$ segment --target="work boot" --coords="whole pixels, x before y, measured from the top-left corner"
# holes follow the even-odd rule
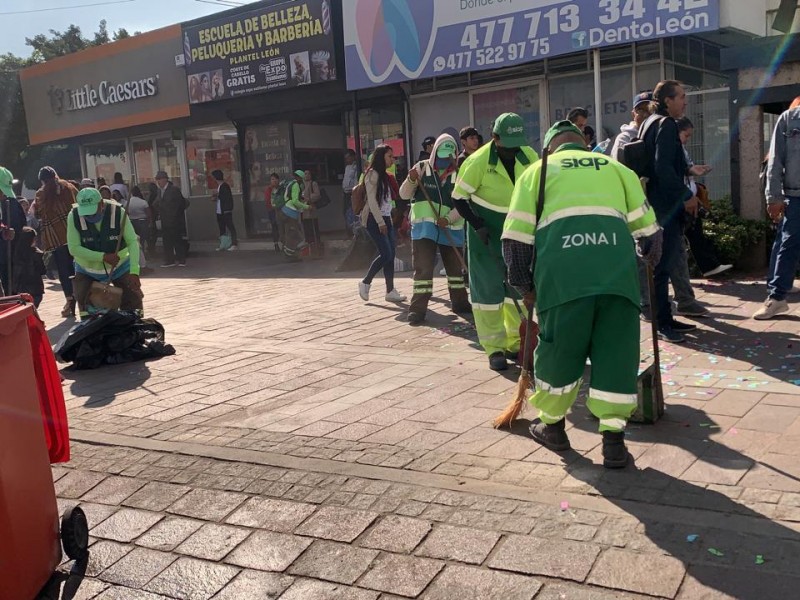
[[[417,312],[409,312],[407,319],[409,324],[413,325],[417,325],[422,323],[425,318],[424,314]]]
[[[565,419],[562,419],[554,424],[546,424],[540,421],[535,421],[529,426],[529,431],[534,440],[552,451],[560,452],[568,450],[571,448],[569,440],[565,430]]]
[[[66,302],[61,312],[62,318],[67,318],[74,317],[76,308],[76,302],[73,297],[69,297]]]
[[[629,454],[624,442],[624,432],[618,432],[602,431],[603,443],[602,447],[603,463],[604,467],[610,469],[621,469],[627,466],[629,458]]]
[[[469,315],[473,313],[473,310],[471,304],[467,303],[464,305],[459,305],[453,306],[453,312],[458,315]]]
[[[504,352],[496,352],[489,356],[489,365],[491,370],[496,371],[504,371],[508,369],[508,364]]]

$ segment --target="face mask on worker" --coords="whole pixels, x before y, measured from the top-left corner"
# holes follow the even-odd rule
[[[446,142],[441,143],[436,150],[436,157],[434,161],[434,165],[437,170],[443,171],[450,167],[454,159],[455,151],[455,147],[452,143],[444,141]]]

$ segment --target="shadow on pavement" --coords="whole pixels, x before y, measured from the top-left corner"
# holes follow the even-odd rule
[[[116,365],[106,365],[94,370],[75,370],[68,368],[60,371],[69,384],[71,393],[77,397],[87,397],[83,405],[90,408],[100,408],[111,404],[118,394],[137,389],[147,389],[145,383],[151,378],[151,372],[146,363],[139,362]]]
[[[76,561],[68,573],[61,571],[55,572],[35,600],[74,600],[78,595],[80,591],[80,587],[85,577],[90,555],[88,555],[80,561]]]

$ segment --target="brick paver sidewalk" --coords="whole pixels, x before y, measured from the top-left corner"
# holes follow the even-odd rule
[[[655,426],[631,426],[628,442],[637,464],[624,472],[605,472],[598,464],[600,438],[595,423],[580,405],[570,418],[571,453],[559,457],[527,439],[524,420],[512,432],[492,430],[489,423],[508,400],[517,372],[502,377],[489,371],[469,322],[450,316],[445,305],[436,301],[428,325],[414,329],[404,322],[404,308],[378,301],[365,305],[356,295],[356,274],[335,274],[331,262],[269,267],[258,252],[195,260],[187,270],[162,272],[144,281],[146,312],[162,321],[179,354],[157,361],[66,374],[75,459],[55,471],[59,497],[89,503],[96,547],[78,598],[212,598],[235,598],[264,597],[299,598],[539,598],[630,598],[613,590],[667,598],[790,598],[800,580],[794,578],[800,547],[800,422],[798,314],[768,323],[747,318],[762,299],[763,286],[749,283],[700,284],[697,290],[715,313],[685,347],[662,345],[669,407],[666,419]],[[57,292],[50,292],[41,310],[55,337],[62,330]],[[649,339],[643,334],[643,361],[647,363]],[[410,292],[410,281],[399,279],[398,288]]]

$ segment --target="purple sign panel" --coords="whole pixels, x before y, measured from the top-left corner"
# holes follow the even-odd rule
[[[347,89],[358,89],[421,78],[445,76],[463,72],[493,69],[596,48],[717,30],[720,22],[720,0],[598,0],[598,4],[564,0],[371,0],[350,0],[344,3],[344,28]]]

